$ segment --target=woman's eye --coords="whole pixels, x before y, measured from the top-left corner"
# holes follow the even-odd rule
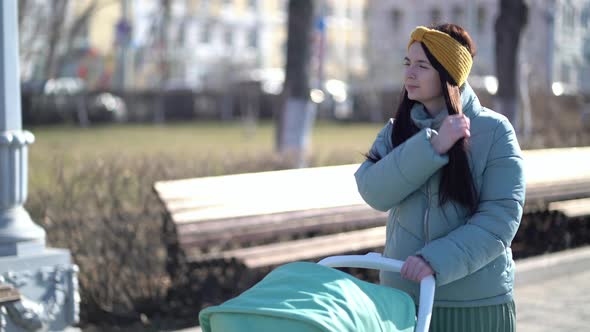
[[[428,69],[428,67],[426,66],[418,66],[423,69]]]

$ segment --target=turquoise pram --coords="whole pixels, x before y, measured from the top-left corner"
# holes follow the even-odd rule
[[[385,332],[404,331],[426,332],[429,328],[434,297],[435,282],[432,276],[422,280],[420,291],[420,304],[417,320],[414,301],[409,295],[399,290],[366,282],[331,267],[343,267],[366,268],[399,272],[404,262],[386,258],[375,252],[364,255],[334,256],[323,259],[317,264],[306,262],[296,262],[283,265],[270,272],[263,280],[237,297],[217,306],[209,307],[200,312],[199,318],[203,332],[240,332],[253,331],[264,332],[268,331],[291,332],[368,332],[381,331]]]

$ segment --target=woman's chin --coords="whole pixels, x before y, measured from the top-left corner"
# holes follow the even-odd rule
[[[419,102],[418,97],[415,93],[412,93],[408,91],[407,96],[409,100],[410,98],[410,100]]]

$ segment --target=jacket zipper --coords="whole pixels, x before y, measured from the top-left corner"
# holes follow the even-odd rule
[[[424,240],[427,245],[429,241],[428,232],[428,220],[430,205],[430,190],[429,185],[430,187],[430,181],[428,181],[426,186],[427,192],[427,206],[424,215],[423,225],[424,233]]]

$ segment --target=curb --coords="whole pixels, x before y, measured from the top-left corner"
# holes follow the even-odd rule
[[[515,273],[515,287],[521,287],[566,275],[584,271],[590,270],[590,246],[584,246],[584,247],[573,249],[517,260],[515,262],[516,266]]]

